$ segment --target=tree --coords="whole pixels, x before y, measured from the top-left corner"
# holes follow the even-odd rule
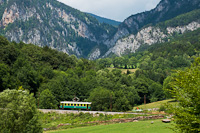
[[[113,104],[114,111],[126,111],[131,109],[131,107],[130,103],[124,93],[123,90],[118,90],[120,91],[116,91],[115,93],[115,97],[114,106]]]
[[[144,95],[147,95],[148,93],[148,89],[149,85],[148,84],[146,80],[145,82],[145,80],[141,78],[137,78],[137,79],[133,81],[133,84],[139,95],[141,97],[140,102],[139,104],[143,103],[144,99],[143,100]]]
[[[200,132],[200,84],[200,58],[198,58],[193,65],[189,68],[183,71],[178,71],[176,76],[173,77],[173,81],[171,83],[172,90],[171,92],[177,101],[179,101],[178,105],[171,108],[172,112],[173,110],[176,126],[176,128],[180,130],[181,132],[194,133]]]
[[[42,129],[40,121],[39,123],[38,112],[35,103],[35,99],[33,96],[33,94],[29,94],[29,92],[28,91],[16,90],[11,90],[7,89],[0,93],[0,128],[0,132],[9,133],[25,133],[29,132],[34,133],[38,133],[42,132]]]
[[[133,56],[129,59],[129,64],[133,67],[131,68],[136,68],[137,66],[137,62],[138,62],[136,58]]]
[[[9,75],[10,77],[9,71],[9,67],[7,65],[3,64],[0,63],[0,92],[7,88],[8,87]]]
[[[122,57],[115,57],[113,63],[114,67],[116,68],[121,67],[121,69],[124,64],[124,58]]]
[[[92,110],[97,110],[101,111],[102,110],[107,111],[110,109],[110,105],[113,103],[111,103],[113,98],[114,98],[114,96],[113,92],[107,89],[106,89],[99,87],[97,88],[96,88],[92,91],[88,100],[92,102]]]
[[[40,95],[39,104],[39,108],[42,109],[53,109],[57,108],[56,104],[57,105],[55,98],[49,90],[50,89],[45,89]]]
[[[162,100],[165,98],[163,88],[162,90],[162,85],[156,82],[152,83],[149,87],[150,98],[150,102],[154,102]]]

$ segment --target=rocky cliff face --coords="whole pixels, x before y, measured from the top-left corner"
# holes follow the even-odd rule
[[[133,52],[143,44],[148,44],[150,45],[154,43],[162,42],[168,38],[172,33],[177,32],[183,33],[188,30],[195,30],[195,24],[197,28],[200,25],[196,21],[188,27],[167,27],[168,33],[164,33],[159,27],[155,27],[154,25],[158,23],[169,19],[186,12],[196,9],[200,7],[200,0],[161,0],[161,1],[156,8],[150,11],[133,15],[128,18],[120,25],[118,29],[110,25],[100,23],[93,17],[85,13],[79,11],[61,3],[55,0],[0,0],[0,33],[6,37],[11,41],[30,43],[38,45],[42,47],[46,45],[50,47],[64,52],[70,54],[74,54],[79,57],[94,59],[105,57],[111,53],[121,56],[120,55],[127,51]],[[153,26],[145,26],[148,24],[152,24]]]
[[[200,7],[200,1],[198,0],[161,0],[159,4],[155,8],[150,11],[148,11],[134,15],[131,16],[124,20],[124,22],[120,24],[118,30],[111,40],[107,41],[106,44],[109,47],[111,47],[115,45],[118,39],[133,33],[134,35],[146,25],[149,24],[154,24],[167,20],[171,19],[181,14],[186,13],[195,9],[199,9]]]
[[[117,55],[120,56],[126,53],[126,51],[135,52],[142,44],[146,44],[151,45],[156,43],[160,43],[165,42],[165,40],[169,41],[169,37],[173,36],[174,33],[182,34],[188,31],[193,31],[199,28],[200,28],[200,21],[195,21],[197,22],[192,22],[187,25],[183,26],[172,27],[168,27],[165,29],[165,33],[158,27],[156,27],[150,26],[139,31],[136,35],[132,34],[127,37],[121,39],[116,42],[115,46],[110,49],[109,50],[104,56],[105,57],[112,53]]]
[[[145,12],[130,16],[121,24],[119,30],[126,28],[129,32],[130,33],[137,33],[139,29],[148,24],[155,24],[159,22],[164,22],[162,21],[168,20],[177,16],[191,11],[195,9],[199,9],[200,7],[200,1],[198,0],[161,0],[159,4],[155,8],[150,11]]]
[[[1,0],[0,2],[2,10],[4,7],[4,11],[0,13],[0,25],[1,33],[5,35],[10,41],[15,41],[17,42],[22,41],[26,43],[32,43],[37,45],[42,46],[46,45],[52,48],[60,50],[69,54],[74,54],[81,57],[86,57],[92,51],[94,47],[100,43],[104,44],[103,42],[107,40],[110,36],[110,35],[116,28],[112,26],[106,25],[108,28],[104,28],[106,24],[101,24],[94,18],[87,14],[81,12],[58,2],[54,0],[8,0]],[[84,53],[83,47],[87,47],[88,51]],[[94,29],[98,29],[99,33],[98,35]]]

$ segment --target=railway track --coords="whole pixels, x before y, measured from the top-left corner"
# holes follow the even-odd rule
[[[72,113],[77,114],[81,112],[84,113],[97,114],[101,114],[99,113],[104,114],[109,114],[113,115],[118,114],[131,114],[140,115],[144,115],[144,113],[138,113],[124,112],[113,112],[99,111],[87,111],[73,110],[63,110],[49,109],[40,109],[38,110],[44,113],[54,112],[62,114],[68,113]]]

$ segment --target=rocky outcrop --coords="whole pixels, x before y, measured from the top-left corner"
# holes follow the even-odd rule
[[[195,9],[199,9],[200,7],[200,1],[198,0],[161,0],[159,4],[153,9],[149,11],[144,12],[133,15],[124,20],[124,22],[120,24],[117,33],[123,33],[122,36],[114,36],[112,40],[112,41],[109,42],[110,45],[108,46],[112,46],[115,45],[116,41],[122,37],[126,36],[130,34],[137,34],[138,31],[143,27],[148,24],[154,24],[168,20],[173,18],[181,14],[182,14],[186,13]],[[186,8],[187,7],[189,8]]]
[[[10,23],[13,23],[18,17],[19,19],[19,11],[15,2],[10,8],[11,9],[8,9],[6,8],[3,14],[3,16],[1,20],[1,26],[6,26]]]
[[[110,36],[109,33],[109,29],[104,29],[98,21],[94,18],[87,14],[83,13],[68,6],[60,3],[58,1],[50,0],[41,2],[38,0],[22,0],[20,1],[16,0],[8,1],[4,0],[0,0],[1,5],[5,6],[5,9],[2,13],[2,17],[0,21],[0,29],[5,36],[11,41],[15,41],[18,42],[22,41],[26,43],[31,43],[35,44],[39,46],[44,46],[46,45],[50,47],[64,52],[70,54],[74,54],[79,57],[86,57],[89,55],[83,55],[84,49],[79,46],[85,45],[86,48],[88,44],[93,44],[94,46],[89,46],[92,48],[87,49],[92,51],[95,45],[104,44],[103,42],[107,41]],[[96,51],[97,53],[91,54],[90,51],[86,52],[94,56],[90,58],[96,58],[95,55],[98,56],[100,51]],[[96,31],[93,29],[97,29],[102,34],[96,34]],[[115,27],[111,26],[111,30]]]
[[[92,52],[88,59],[90,60],[94,60],[99,58],[101,54],[101,53],[100,49],[96,48],[98,49],[94,49],[96,50]]]
[[[150,45],[155,43],[162,42],[165,40],[175,32],[183,34],[187,31],[192,31],[195,27],[199,27],[199,22],[193,23],[186,26],[172,27],[167,28],[165,33],[158,27],[151,26],[144,28],[143,27],[151,23],[153,25],[159,22],[167,20],[185,12],[196,9],[200,7],[200,0],[163,0],[158,4],[156,8],[149,11],[130,16],[121,24],[118,29],[112,26],[101,24],[96,19],[85,13],[83,13],[59,2],[54,0],[4,0],[0,0],[0,4],[2,11],[0,14],[0,33],[6,37],[11,41],[30,43],[32,43],[42,47],[46,45],[50,47],[64,52],[70,54],[74,54],[79,57],[83,57],[91,59],[91,60],[101,58],[104,52],[104,57],[108,56],[111,52],[119,56],[127,51],[134,52],[143,44],[147,44]],[[108,48],[108,52],[104,50]]]
[[[167,20],[171,19],[181,14],[183,14],[191,11],[195,9],[199,9],[200,7],[200,1],[198,0],[161,0],[159,4],[154,9],[128,17],[120,26],[119,30],[126,28],[128,29],[130,33],[137,33],[139,29],[148,24],[153,24]],[[189,8],[186,8],[187,7]]]
[[[197,22],[192,22],[187,25],[183,26],[171,27],[167,27],[166,29],[167,33],[162,32],[160,28],[158,27],[154,27],[150,26],[139,31],[136,35],[132,34],[127,37],[121,39],[117,41],[115,45],[102,57],[104,57],[108,56],[111,53],[113,53],[119,56],[122,56],[120,55],[125,54],[126,51],[134,52],[143,44],[145,44],[152,45],[152,44],[164,42],[165,39],[173,35],[173,33],[177,33],[182,34],[188,31],[193,31],[199,28],[200,28],[200,24],[197,20]]]

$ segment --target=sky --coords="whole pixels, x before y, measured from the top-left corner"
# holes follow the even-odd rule
[[[161,1],[159,0],[57,0],[79,10],[85,12],[92,13],[99,16],[115,20],[120,21],[122,22],[123,20],[132,15],[141,12],[150,10],[156,7],[156,5]]]

